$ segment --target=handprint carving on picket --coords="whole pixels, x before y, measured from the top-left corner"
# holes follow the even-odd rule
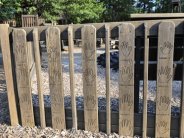
[[[168,121],[164,121],[160,120],[160,122],[159,120],[157,124],[156,122],[156,130],[159,132],[157,133],[164,134],[166,133],[169,132],[169,125]]]
[[[120,67],[119,74],[120,85],[126,85],[130,83],[130,82],[133,78],[133,67],[134,69],[133,65],[133,61],[131,60],[129,61],[127,61],[123,63]]]
[[[158,68],[158,85],[166,85],[167,86],[169,81],[172,79],[173,73],[171,68],[167,66],[161,66],[159,70]]]
[[[129,43],[125,41],[123,41],[120,45],[119,49],[122,54],[126,57],[130,55],[132,50],[132,46],[129,46]]]
[[[171,43],[171,42],[166,41],[166,43],[165,41],[163,45],[161,45],[160,49],[161,55],[160,53],[160,58],[170,58],[170,55],[173,50],[173,46],[174,47]]]
[[[122,128],[124,133],[125,131],[124,136],[131,136],[133,132],[133,123],[132,125],[133,122],[129,119],[124,119],[120,121],[120,124],[121,130]]]

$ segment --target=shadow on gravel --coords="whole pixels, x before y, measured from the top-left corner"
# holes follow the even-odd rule
[[[10,125],[10,118],[9,113],[8,102],[7,93],[0,93],[0,124],[6,124]],[[119,110],[119,102],[118,98],[111,98],[111,111],[114,112],[118,112]],[[106,98],[102,97],[99,97],[98,100],[98,107],[99,111],[105,111],[106,109]],[[76,98],[77,105],[77,109],[82,110],[84,109],[84,98],[81,96]],[[155,114],[155,102],[149,100],[148,103],[148,113],[151,114]],[[180,108],[175,106],[172,106],[171,108],[172,116],[176,116],[175,117],[179,116],[180,112]],[[51,100],[49,95],[44,95],[44,99],[45,107],[50,107]],[[65,96],[65,108],[71,108],[71,97],[69,96]],[[38,95],[33,94],[32,97],[33,102],[33,106],[38,106]],[[142,112],[142,99],[140,99],[139,110],[141,114]]]

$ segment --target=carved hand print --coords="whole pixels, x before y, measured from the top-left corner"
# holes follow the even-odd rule
[[[120,80],[120,84],[124,84],[128,83],[132,80],[133,76],[132,68],[133,68],[132,64],[125,64],[127,65],[122,65],[120,68],[119,74]]]
[[[90,109],[95,108],[97,100],[95,97],[96,96],[89,95],[87,96],[85,96],[85,104],[88,109]]]
[[[127,94],[122,95],[121,100],[121,104],[123,104],[123,106],[128,107],[129,112],[130,110],[133,106],[133,100],[134,100],[132,95],[127,93]]]
[[[133,130],[133,126],[131,121],[128,119],[124,119],[120,122],[122,123],[120,124],[124,133],[123,135],[125,136],[129,136],[132,135]]]
[[[164,121],[158,121],[158,123],[156,125],[157,131],[161,134],[163,134],[169,131],[169,130],[168,127],[169,129],[168,124],[169,126],[168,122]]]
[[[97,123],[96,124],[97,120],[95,119],[88,119],[86,123],[86,127],[85,125],[86,129],[87,130],[91,130],[89,131],[97,132],[98,131],[97,128],[98,130]]]
[[[93,70],[93,69],[88,68],[86,69],[85,69],[84,73],[83,71],[84,80],[87,85],[88,86],[92,86],[93,84],[93,82],[96,76],[94,71]]]
[[[160,96],[159,98],[158,96],[157,102],[158,106],[158,110],[162,111],[164,111],[162,110],[167,111],[170,106],[171,101],[169,97],[165,96]]]
[[[166,55],[166,56],[170,54],[173,48],[173,46],[170,42],[166,41],[168,42],[164,42],[164,43],[160,48],[160,49],[162,53],[162,54]]]
[[[161,66],[161,67],[158,71],[158,85],[159,83],[163,83],[167,84],[170,80],[172,77],[173,72],[172,74],[171,69],[171,68],[167,66],[163,67],[165,66]]]
[[[129,56],[132,50],[132,48],[133,47],[129,46],[129,43],[125,41],[123,41],[120,45],[119,50],[120,48],[121,53],[125,56]]]

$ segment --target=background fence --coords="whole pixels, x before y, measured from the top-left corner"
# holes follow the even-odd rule
[[[11,123],[14,125],[21,121],[23,126],[33,126],[38,123],[43,127],[51,125],[54,128],[60,129],[73,127],[76,128],[88,130],[95,132],[104,131],[108,133],[113,132],[117,132],[121,135],[127,136],[140,135],[144,137],[148,136],[163,137],[168,137],[173,136],[184,137],[184,131],[183,127],[184,123],[184,109],[181,108],[181,112],[180,117],[171,117],[172,80],[174,79],[173,70],[173,65],[176,59],[183,57],[183,41],[178,41],[181,42],[180,47],[174,47],[178,37],[183,40],[183,20],[175,20],[169,21],[149,21],[109,23],[107,24],[102,23],[98,24],[47,27],[31,28],[10,28],[6,25],[0,25],[0,32],[3,57],[5,73],[6,77],[10,111]],[[106,112],[98,112],[97,77],[96,46],[96,38],[105,38],[106,42],[106,97],[107,105]],[[110,61],[109,46],[111,38],[119,38],[119,44],[119,113],[111,112],[110,105]],[[84,110],[77,111],[76,106],[74,86],[75,82],[74,77],[73,48],[73,39],[82,39],[82,54],[83,76]],[[61,64],[61,40],[68,40],[70,61],[70,85],[72,104],[72,109],[64,109],[64,102],[63,79]],[[39,52],[39,41],[46,41],[47,48],[49,71],[49,81],[51,101],[51,109],[44,108],[43,97],[42,84],[40,72],[41,68]],[[39,108],[33,107],[31,94],[30,67],[28,49],[27,41],[32,41],[34,48],[34,54],[38,84],[39,96]],[[151,115],[147,114],[147,101],[148,81],[150,73],[154,74],[151,79],[157,79],[157,85],[156,110],[156,115]],[[139,99],[139,80],[144,80],[143,103],[143,114],[136,112]],[[11,49],[10,44],[13,44],[13,48],[16,71],[16,82],[13,80],[14,72],[12,72]],[[182,63],[181,59],[178,64],[177,69],[182,73]],[[20,107],[21,118],[18,122],[17,106]],[[15,84],[17,88],[19,103],[16,103],[16,97]],[[182,88],[181,106],[183,108],[183,90]],[[150,41],[154,41],[155,45],[151,48]],[[175,54],[174,49],[179,49],[179,54]],[[149,60],[153,58],[155,60],[154,65]],[[178,79],[184,80],[180,73]],[[156,55],[151,52],[156,49]],[[9,45],[9,31],[11,37]],[[174,75],[177,76],[177,70]],[[50,111],[52,115],[49,117]]]

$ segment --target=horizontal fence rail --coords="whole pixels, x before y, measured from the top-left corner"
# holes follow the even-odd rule
[[[148,136],[161,137],[165,137],[178,136],[183,137],[183,109],[182,107],[181,122],[179,117],[175,118],[171,116],[172,83],[174,75],[173,62],[174,64],[175,36],[179,34],[182,39],[184,34],[183,29],[183,20],[150,21],[111,23],[106,23],[63,26],[41,27],[37,29],[29,28],[9,28],[10,35],[13,30],[13,38],[12,40],[15,58],[16,75],[17,81],[18,93],[20,103],[21,119],[22,125],[27,126],[33,126],[39,124],[43,127],[48,126],[61,130],[65,128],[74,128],[83,129],[94,132],[103,131],[108,133],[117,132],[121,136],[127,136],[142,135],[144,138]],[[98,111],[98,104],[97,81],[96,40],[99,37],[106,38],[105,46],[106,50],[106,98],[107,104],[106,112]],[[119,46],[119,113],[111,112],[110,101],[110,44],[109,46],[110,38],[118,37]],[[82,65],[83,83],[84,105],[84,110],[80,111],[76,109],[76,99],[75,85],[74,74],[73,39],[82,38]],[[150,46],[151,36],[158,37],[157,43],[155,43],[157,54],[153,56],[156,60],[156,77],[157,84],[156,101],[156,115],[150,115],[147,112],[147,98],[149,73],[151,73],[149,66],[149,57],[151,57]],[[48,57],[49,81],[51,104],[51,108],[44,107],[43,100],[42,84],[40,74],[40,60],[38,57],[38,41],[46,40],[46,44]],[[61,62],[61,41],[67,39],[69,43],[70,83],[72,109],[64,109],[64,102],[63,76]],[[39,93],[39,107],[33,107],[31,97],[30,85],[29,56],[26,55],[28,51],[27,41],[33,41],[34,51],[36,60],[36,74],[39,81],[38,85]],[[143,96],[143,113],[135,113],[136,104],[139,104],[139,89],[140,73],[139,73],[141,61],[136,59],[141,57],[144,64],[142,68],[144,85]],[[7,79],[7,83],[13,80]],[[184,63],[181,59],[181,65]],[[141,54],[141,46],[143,50]],[[140,40],[141,37],[143,44]],[[0,33],[2,31],[0,27]],[[138,101],[135,100],[137,97]]]
[[[158,28],[159,24],[164,20],[152,20],[150,21],[136,21],[128,22],[133,24],[135,28],[135,36],[138,37],[144,37],[144,23],[146,22],[149,29],[148,34],[148,36],[158,36]],[[118,38],[119,33],[118,32],[118,26],[124,22],[111,22],[109,23],[94,23],[90,25],[93,25],[96,29],[96,37],[99,38],[105,38],[105,24],[109,24],[110,29],[111,33],[111,38]],[[183,35],[183,20],[181,19],[175,19],[171,20],[173,21],[176,27],[175,34],[178,35]],[[81,30],[84,25],[85,24],[74,24],[73,27],[74,39],[81,39]],[[61,34],[61,39],[63,40],[67,40],[68,38],[67,32],[68,25],[59,25],[57,26],[60,30]],[[46,39],[45,32],[48,27],[49,26],[39,26],[38,28],[37,26],[39,33],[39,40],[41,41],[45,41]],[[21,27],[26,31],[27,35],[27,39],[28,41],[32,41],[33,39],[32,32],[35,27]],[[9,31],[11,33],[13,29],[14,28],[10,28]]]

